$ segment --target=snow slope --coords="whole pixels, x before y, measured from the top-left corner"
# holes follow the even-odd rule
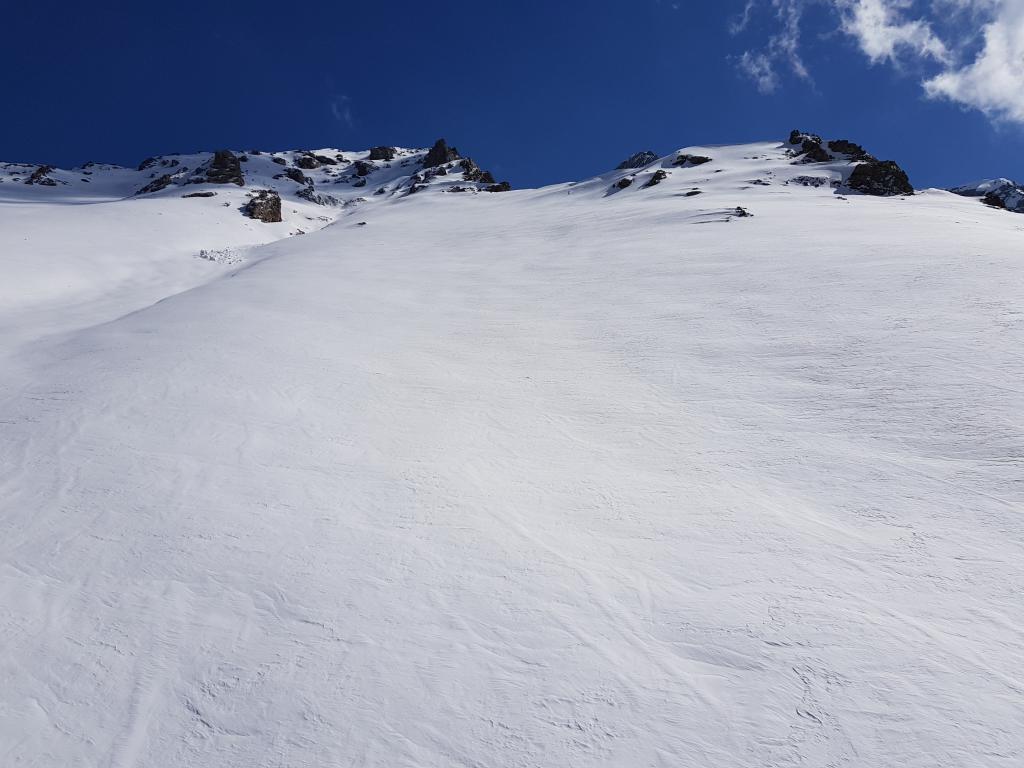
[[[164,195],[81,204],[16,196],[0,206],[0,265],[6,276],[0,311],[0,764],[37,767],[294,766],[1016,766],[1024,762],[1024,434],[1024,284],[1020,219],[938,189],[887,199],[842,193],[845,164],[793,165],[783,144],[688,148],[713,160],[697,167],[673,167],[674,156],[579,183],[499,194],[450,194],[440,187],[327,208],[322,229],[291,238],[303,212],[265,226],[211,200]],[[240,261],[196,259],[199,249],[230,249]]]

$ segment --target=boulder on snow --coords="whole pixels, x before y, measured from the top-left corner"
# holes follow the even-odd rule
[[[244,187],[244,178],[239,159],[230,151],[225,149],[216,151],[206,171],[205,182],[210,183],[222,184],[231,183]]]
[[[56,186],[56,181],[49,177],[48,174],[55,169],[52,165],[42,165],[35,169],[28,179],[24,183],[28,185]]]
[[[687,166],[689,167],[696,166],[711,162],[712,158],[704,156],[681,153],[677,156],[673,162],[673,166]]]
[[[275,156],[271,158],[272,162],[273,162],[279,165],[287,165],[287,160],[284,158]]]
[[[328,156],[324,155],[317,154],[313,155],[314,159],[318,161],[322,165],[337,165],[337,160]]]
[[[266,223],[282,222],[281,209],[281,198],[277,192],[268,189],[253,191],[249,200],[243,207],[242,212],[250,218]]]
[[[511,191],[512,188],[510,182],[506,181],[502,181],[502,182],[490,185],[483,190],[489,192],[500,192]]]
[[[396,150],[394,147],[384,146],[370,148],[368,159],[371,160],[390,161],[394,159],[396,155]]]
[[[627,188],[633,184],[634,180],[632,177],[624,177],[617,182],[614,187],[621,190]]]
[[[305,185],[308,184],[312,184],[312,180],[307,177],[299,168],[289,167],[281,174],[276,175],[274,178],[286,177],[299,184]]]
[[[137,195],[148,194],[162,190],[173,183],[173,177],[169,174],[163,174],[147,184],[133,194]]]
[[[183,198],[208,198],[216,196],[217,193],[214,191],[200,191],[196,192],[190,193],[180,196]]]
[[[659,184],[668,177],[668,173],[665,171],[660,169],[655,172],[644,186],[644,188],[648,188],[653,187]]]
[[[461,156],[455,147],[449,147],[444,138],[439,138],[427,153],[423,159],[423,164],[425,168],[435,167],[461,158]]]
[[[857,164],[846,183],[847,187],[867,195],[880,196],[911,195],[915,193],[907,175],[895,161],[882,161],[874,160]]]
[[[374,166],[367,162],[361,160],[354,163],[357,176],[364,177],[370,174],[374,170]]]
[[[296,158],[295,163],[299,168],[307,170],[314,170],[322,166],[317,157],[310,153],[305,153],[300,155]]]
[[[617,170],[636,169],[642,168],[659,159],[657,155],[651,151],[642,151],[631,156],[617,166]]]

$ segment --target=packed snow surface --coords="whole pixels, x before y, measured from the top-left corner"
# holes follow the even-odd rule
[[[697,167],[674,167],[671,157],[576,184],[497,194],[374,194],[325,207],[287,198],[282,224],[251,222],[236,211],[247,189],[219,187],[211,199],[180,199],[181,187],[142,197],[111,168],[91,198],[72,184],[46,189],[12,182],[0,188],[0,765],[39,768],[151,768],[685,766],[884,766],[984,768],[1024,765],[1024,233],[1019,218],[938,189],[885,200],[842,193],[842,167],[792,164],[779,143],[687,149],[713,160]]]

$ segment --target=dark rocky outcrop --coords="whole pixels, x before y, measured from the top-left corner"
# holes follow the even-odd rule
[[[275,156],[271,158],[272,162],[282,166],[287,165],[287,160],[284,158]]]
[[[631,156],[617,166],[617,170],[636,169],[642,168],[659,159],[657,155],[651,151],[642,151]]]
[[[734,210],[732,215],[737,218],[743,218],[750,217],[753,215],[751,213],[741,206],[737,206]]]
[[[354,164],[357,176],[362,177],[368,176],[374,170],[374,166],[368,162],[360,160],[355,162]]]
[[[305,185],[308,184],[312,184],[312,180],[307,177],[299,168],[289,167],[283,173],[274,177],[277,178],[286,177],[299,184]]]
[[[156,192],[166,188],[173,183],[173,177],[169,174],[163,174],[147,184],[137,191],[134,195],[141,195]]]
[[[483,190],[489,192],[502,192],[511,191],[512,188],[510,182],[506,181],[502,181],[502,182],[490,185]]]
[[[822,145],[822,138],[815,134],[807,133],[794,129],[789,136],[789,144],[801,147],[791,152],[792,156],[801,158],[796,162],[804,163],[819,162],[826,162],[832,159],[829,153]]]
[[[251,218],[266,223],[282,222],[281,209],[281,200],[279,195],[276,191],[263,189],[252,192],[249,200],[242,209],[243,214]]]
[[[915,193],[906,173],[893,161],[881,161],[875,160],[857,164],[847,181],[846,186],[867,195],[880,196],[911,195]]]
[[[394,159],[396,155],[396,150],[394,147],[384,146],[370,148],[368,160],[390,161]]]
[[[308,201],[318,205],[328,206],[329,205],[336,205],[339,203],[338,199],[330,195],[322,194],[316,192],[311,184],[296,193],[297,197]]]
[[[987,192],[982,198],[982,203],[989,206],[1006,210],[1007,208],[1006,202],[995,192]]]
[[[614,187],[621,190],[627,188],[633,184],[634,180],[632,177],[624,177],[617,182]]]
[[[196,192],[190,193],[180,196],[183,198],[208,198],[216,196],[217,193],[214,191],[200,191]]]
[[[56,186],[56,181],[47,175],[56,168],[49,165],[42,165],[35,169],[29,177],[24,183],[27,185],[52,186]]]
[[[306,153],[298,156],[295,160],[295,164],[300,168],[306,170],[314,170],[321,167],[321,164],[317,157],[310,153]]]
[[[143,171],[148,169],[158,164],[159,160],[154,157],[148,157],[141,161],[137,168],[138,171]]]
[[[873,156],[868,153],[862,146],[844,139],[828,141],[828,147],[832,152],[848,156],[850,160],[877,160]]]
[[[455,147],[449,147],[444,138],[439,138],[427,153],[423,159],[423,164],[425,168],[435,167],[439,165],[461,159],[461,156]]]
[[[209,183],[222,184],[232,183],[244,187],[244,178],[238,157],[228,150],[217,150],[206,171],[205,181]]]
[[[696,166],[711,162],[712,158],[704,156],[688,154],[683,153],[678,155],[673,162],[673,166],[685,166],[689,167]]]
[[[659,184],[667,178],[669,174],[665,171],[660,169],[653,174],[643,188],[648,188],[653,187]]]
[[[321,165],[335,165],[338,163],[335,159],[325,155],[319,155],[312,155]]]
[[[684,196],[689,197],[696,196],[702,194],[702,190],[697,189],[693,189],[687,192],[686,192]]]
[[[822,138],[816,134],[803,132],[796,129],[791,131],[788,141],[789,144],[794,145],[802,145],[806,142],[816,143],[820,145],[822,142]]]

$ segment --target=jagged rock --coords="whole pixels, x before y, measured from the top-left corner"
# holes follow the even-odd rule
[[[244,214],[249,217],[265,223],[274,223],[282,221],[281,212],[281,198],[276,191],[264,189],[253,192],[249,200],[242,209]]]
[[[299,168],[289,167],[281,174],[276,175],[274,178],[286,177],[299,184],[305,185],[308,184],[312,184],[312,180],[307,177]]]
[[[982,198],[982,203],[989,206],[997,208],[1006,209],[1007,207],[1005,201],[995,192],[987,192]]]
[[[651,151],[643,151],[633,155],[618,165],[616,170],[636,169],[644,167],[657,160],[658,160],[658,155]]]
[[[357,179],[353,182],[352,186],[357,187],[365,187],[367,184],[367,179],[362,177]]]
[[[250,149],[249,152],[250,155],[257,156],[262,155],[262,151],[261,151],[257,149]]]
[[[337,161],[329,156],[323,155],[312,155],[321,165],[336,165]]]
[[[831,156],[822,146],[819,142],[817,143],[809,139],[803,142],[801,152],[803,157],[800,162],[804,163],[813,162],[827,162],[831,160]]]
[[[742,218],[751,217],[752,215],[751,213],[741,206],[737,206],[732,215],[738,218]]]
[[[338,153],[335,157],[335,158],[338,164],[345,164],[349,162],[343,155],[339,154]]]
[[[913,195],[914,191],[906,173],[893,161],[875,161],[861,162],[855,166],[853,171],[846,183],[849,188],[868,195],[880,196]]]
[[[147,194],[159,191],[165,188],[173,183],[173,177],[169,174],[163,174],[147,184],[137,191],[135,195]]]
[[[206,182],[220,184],[232,183],[244,187],[244,178],[238,157],[228,150],[217,150],[206,172]]]
[[[799,145],[801,149],[791,152],[792,156],[804,156],[796,162],[802,163],[821,162],[826,162],[832,159],[830,154],[822,145],[822,138],[815,134],[807,133],[794,129],[789,136],[789,145]]]
[[[196,192],[185,194],[180,197],[184,198],[209,198],[217,195],[217,193],[213,191],[200,191]]]
[[[396,150],[394,147],[384,146],[370,148],[368,159],[371,160],[390,161],[394,159],[396,155]]]
[[[159,160],[154,157],[148,157],[141,161],[137,168],[138,171],[143,171],[148,169],[158,164]]]
[[[361,160],[355,162],[354,166],[355,166],[357,176],[364,177],[370,174],[374,170],[374,166],[367,162]]]
[[[687,192],[686,192],[684,196],[689,197],[690,197],[702,194],[702,190],[696,189],[694,189]]]
[[[634,179],[630,177],[624,177],[617,182],[614,186],[619,189],[625,189],[633,184]]]
[[[449,147],[444,138],[439,138],[428,152],[423,160],[424,167],[430,168],[460,159],[461,156],[455,147]]]
[[[35,169],[28,179],[24,182],[27,185],[56,186],[56,181],[47,176],[51,171],[55,170],[53,166],[47,165],[42,165]]]
[[[644,186],[644,188],[649,188],[657,185],[668,177],[668,173],[665,171],[660,169],[655,172]]]
[[[463,177],[466,181],[476,182],[480,180],[483,172],[472,159],[466,158],[459,163],[459,167],[462,169]]]
[[[673,166],[696,166],[711,162],[712,158],[704,156],[688,154],[679,154],[673,162]]]
[[[311,185],[305,187],[296,193],[298,197],[319,205],[338,205],[338,200],[334,196],[316,193]]]
[[[851,160],[877,160],[867,152],[862,146],[844,139],[828,141],[828,148],[833,152],[849,156]]]
[[[510,182],[506,181],[502,181],[502,182],[490,185],[483,190],[489,192],[502,192],[511,191],[512,188]]]
[[[273,162],[279,165],[287,165],[287,160],[284,158],[276,156],[271,158],[272,162]]]
[[[295,161],[296,165],[300,168],[307,170],[314,170],[322,166],[317,157],[309,153],[305,153],[298,156]]]
[[[803,132],[797,129],[793,129],[789,137],[788,143],[792,145],[801,145],[808,141],[819,144],[819,146],[822,142],[822,138],[815,134]]]
[[[490,184],[496,183],[496,181],[490,172],[481,170],[472,159],[466,158],[461,161],[459,165],[462,169],[464,180],[469,181]]]

